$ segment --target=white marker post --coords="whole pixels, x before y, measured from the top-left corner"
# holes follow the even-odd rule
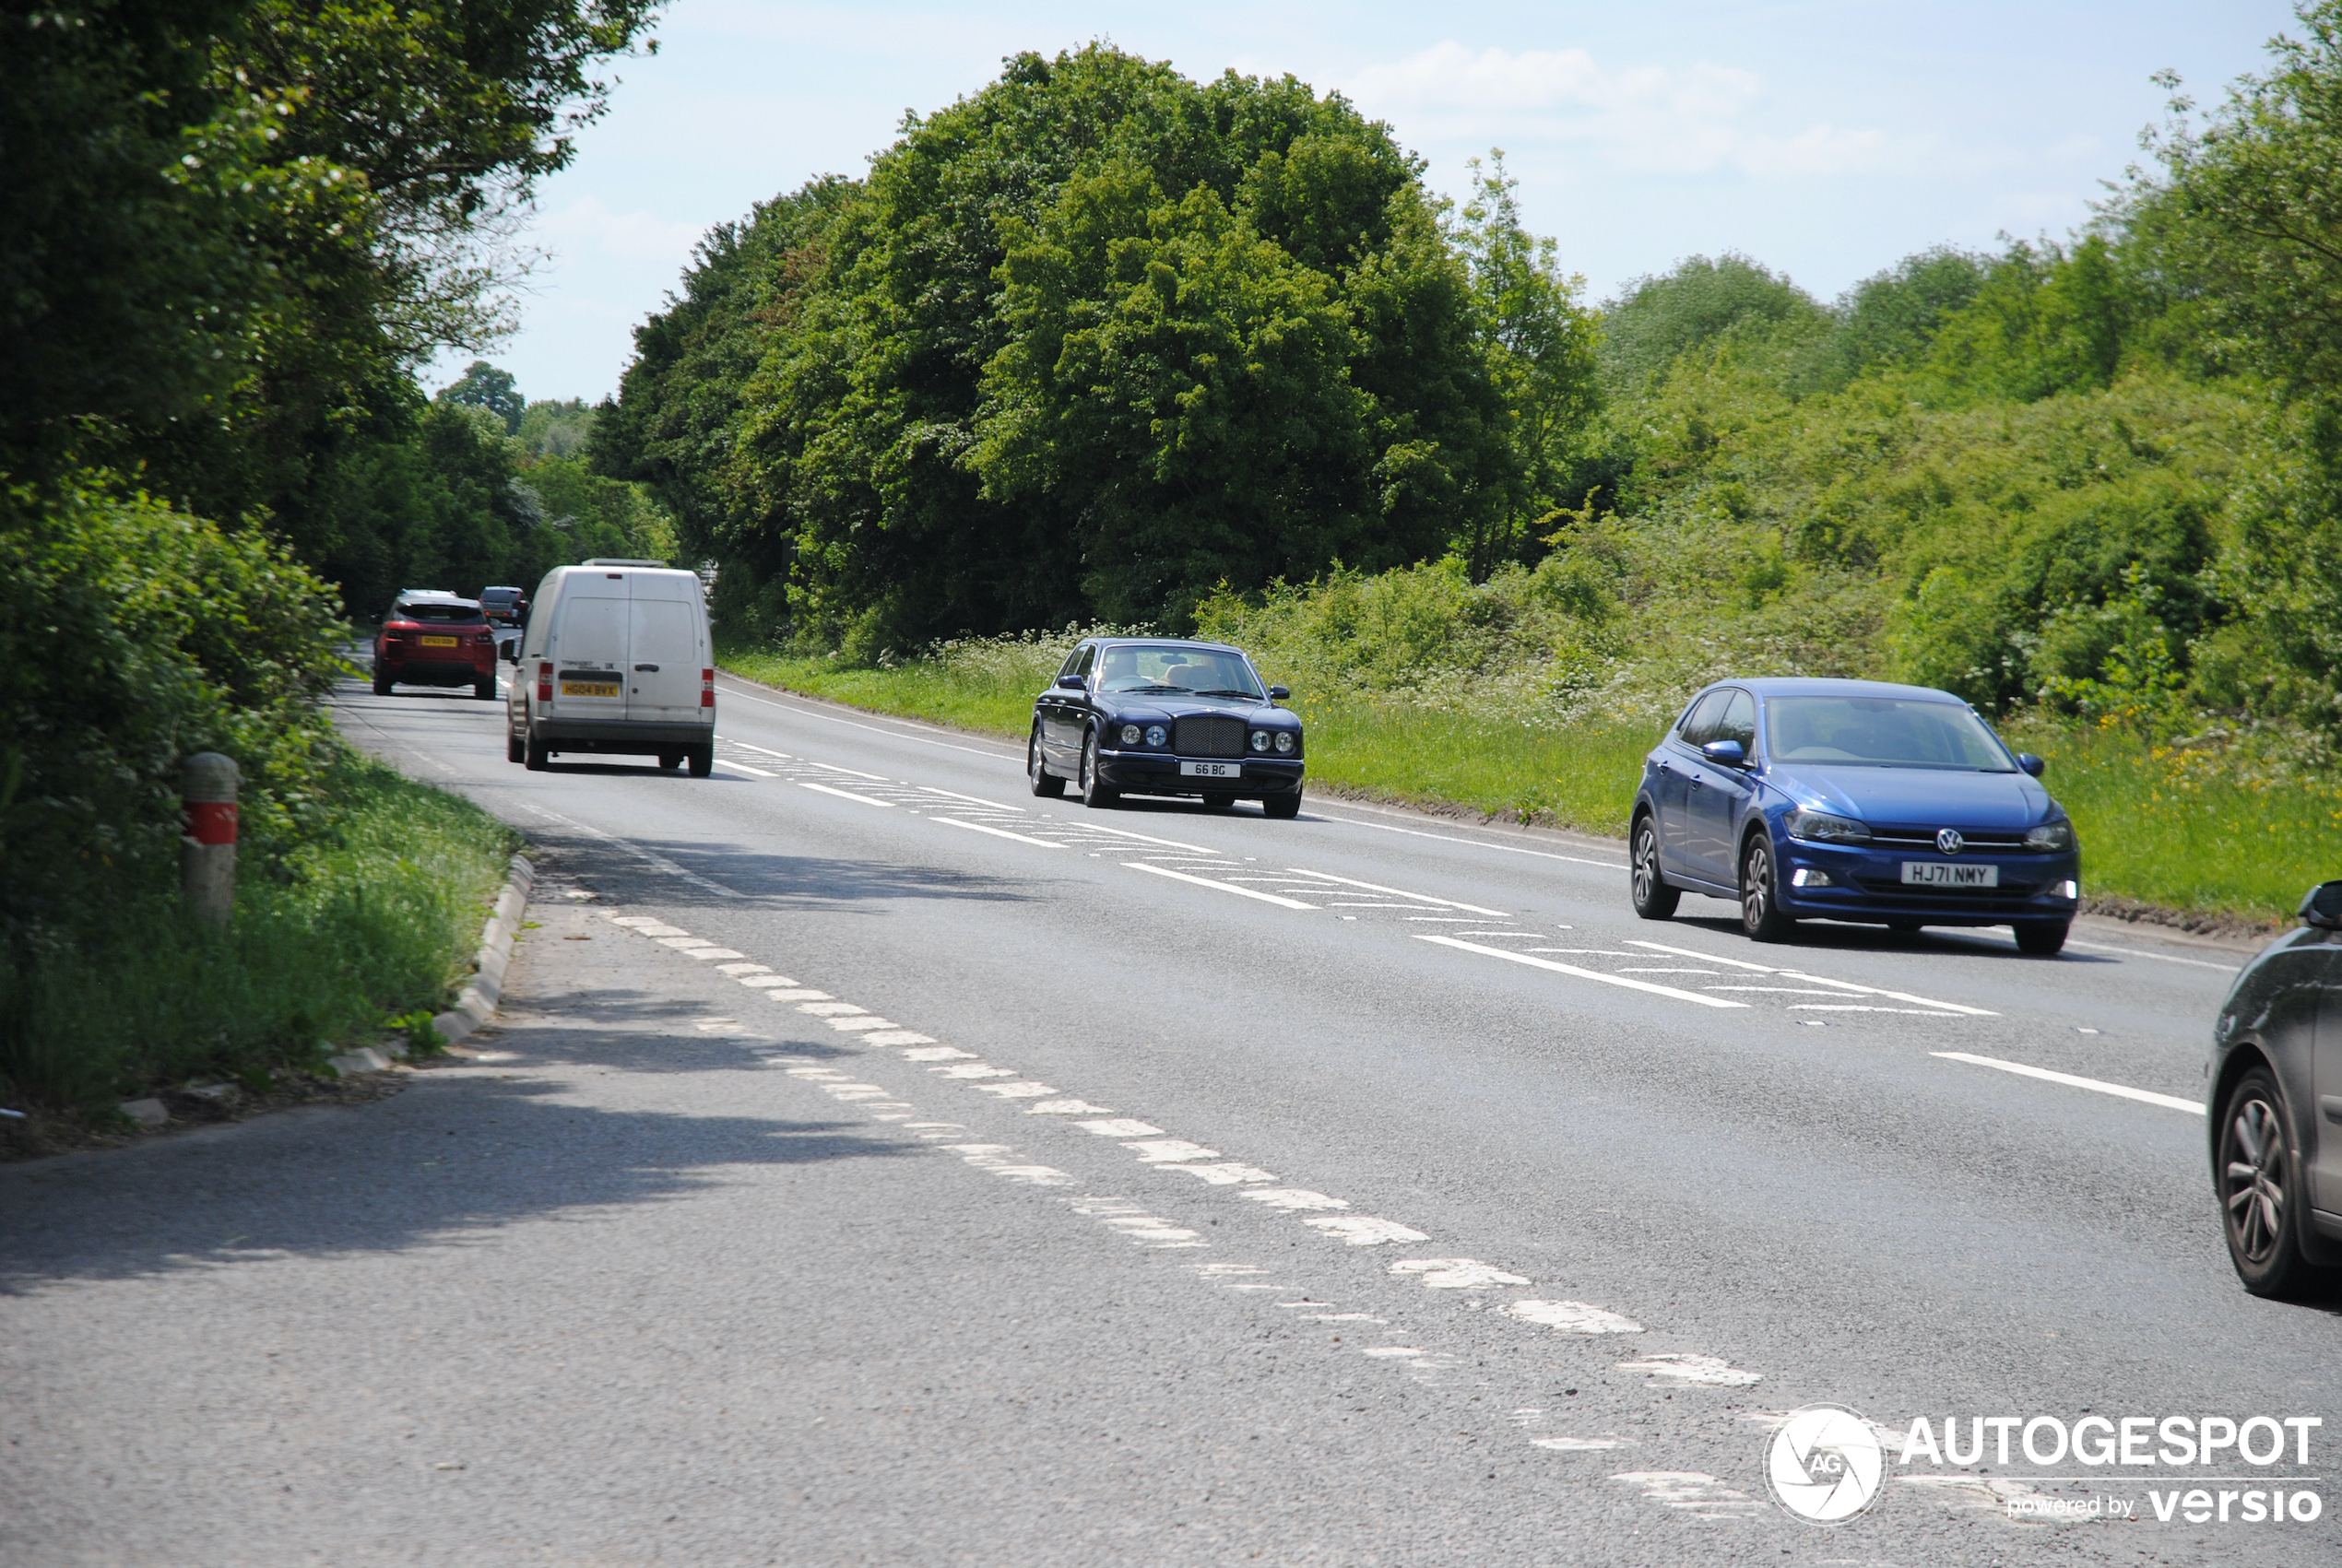
[[[201,920],[224,933],[232,915],[238,813],[239,770],[232,758],[207,751],[192,755],[183,760],[183,806],[185,827],[182,841],[182,905]]]

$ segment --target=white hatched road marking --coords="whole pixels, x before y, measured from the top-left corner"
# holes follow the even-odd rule
[[[1931,1055],[1987,1067],[2069,1087],[2083,1089],[2200,1115],[2207,1114],[2204,1103],[2177,1097],[1992,1057],[1959,1052],[1931,1052]]]
[[[1030,845],[1053,849],[1062,849],[1066,845],[991,826],[948,816],[937,816],[929,819],[935,822],[988,834]]]
[[[1751,962],[1646,940],[1627,938],[1628,945],[1674,956],[1699,960],[1705,962],[1829,987],[1843,994],[1882,996],[1954,1014],[1981,1017],[1999,1017],[1997,1012],[1887,989],[1859,984],[1793,969]]]
[[[1125,862],[1126,867],[1140,870],[1295,910],[1312,910],[1319,906],[1226,882],[1199,877],[1142,862]]]
[[[1444,935],[1416,933],[1414,938],[1591,981],[1638,990],[1714,1008],[1746,1008],[1750,1004],[1726,998],[1710,996],[1669,986],[1566,964],[1523,953],[1484,946]]]
[[[877,799],[866,795],[853,793],[810,781],[800,779],[795,781],[799,786],[845,799],[876,807],[892,808],[893,803]]]
[[[1429,895],[1293,867],[1289,871],[1297,875],[1411,900],[1417,903],[1458,909],[1495,918],[1510,918],[1508,912],[1494,910],[1455,900]]]

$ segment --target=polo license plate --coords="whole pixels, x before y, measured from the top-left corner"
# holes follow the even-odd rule
[[[564,697],[619,697],[621,690],[615,680],[606,683],[564,679],[560,690]]]
[[[1242,779],[1242,763],[1236,762],[1183,760],[1179,764],[1180,776],[1220,779]]]
[[[454,647],[458,645],[458,640],[452,636],[423,635],[419,639],[420,644],[428,647]]]
[[[1901,864],[1900,880],[1903,884],[1912,886],[1962,888],[1995,888],[1999,882],[1999,867],[1989,864],[1965,864],[1946,861],[1922,862],[1905,862]]]

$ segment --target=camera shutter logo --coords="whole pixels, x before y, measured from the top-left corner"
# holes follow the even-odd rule
[[[1859,1415],[1839,1407],[1823,1405],[1797,1409],[1769,1439],[1766,1452],[1768,1480],[1776,1500],[1790,1513],[1812,1524],[1835,1525],[1855,1517],[1873,1505],[1884,1487],[1884,1454],[1876,1433]]]
[[[1964,836],[1956,829],[1945,828],[1939,830],[1934,839],[1940,852],[1946,855],[1957,855],[1962,853],[1965,846]]]

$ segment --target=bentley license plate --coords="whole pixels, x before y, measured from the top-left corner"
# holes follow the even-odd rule
[[[581,696],[589,697],[618,697],[621,693],[619,685],[614,682],[607,683],[564,680],[562,684],[562,694],[566,697]]]
[[[1242,779],[1242,763],[1236,762],[1183,760],[1179,764],[1180,776],[1222,779]]]
[[[458,645],[458,640],[452,636],[423,635],[419,640],[420,645],[430,647],[454,647]]]
[[[1900,882],[1914,886],[1964,888],[1993,888],[1998,886],[1999,867],[1988,864],[1964,864],[1950,862],[1902,862]]]

